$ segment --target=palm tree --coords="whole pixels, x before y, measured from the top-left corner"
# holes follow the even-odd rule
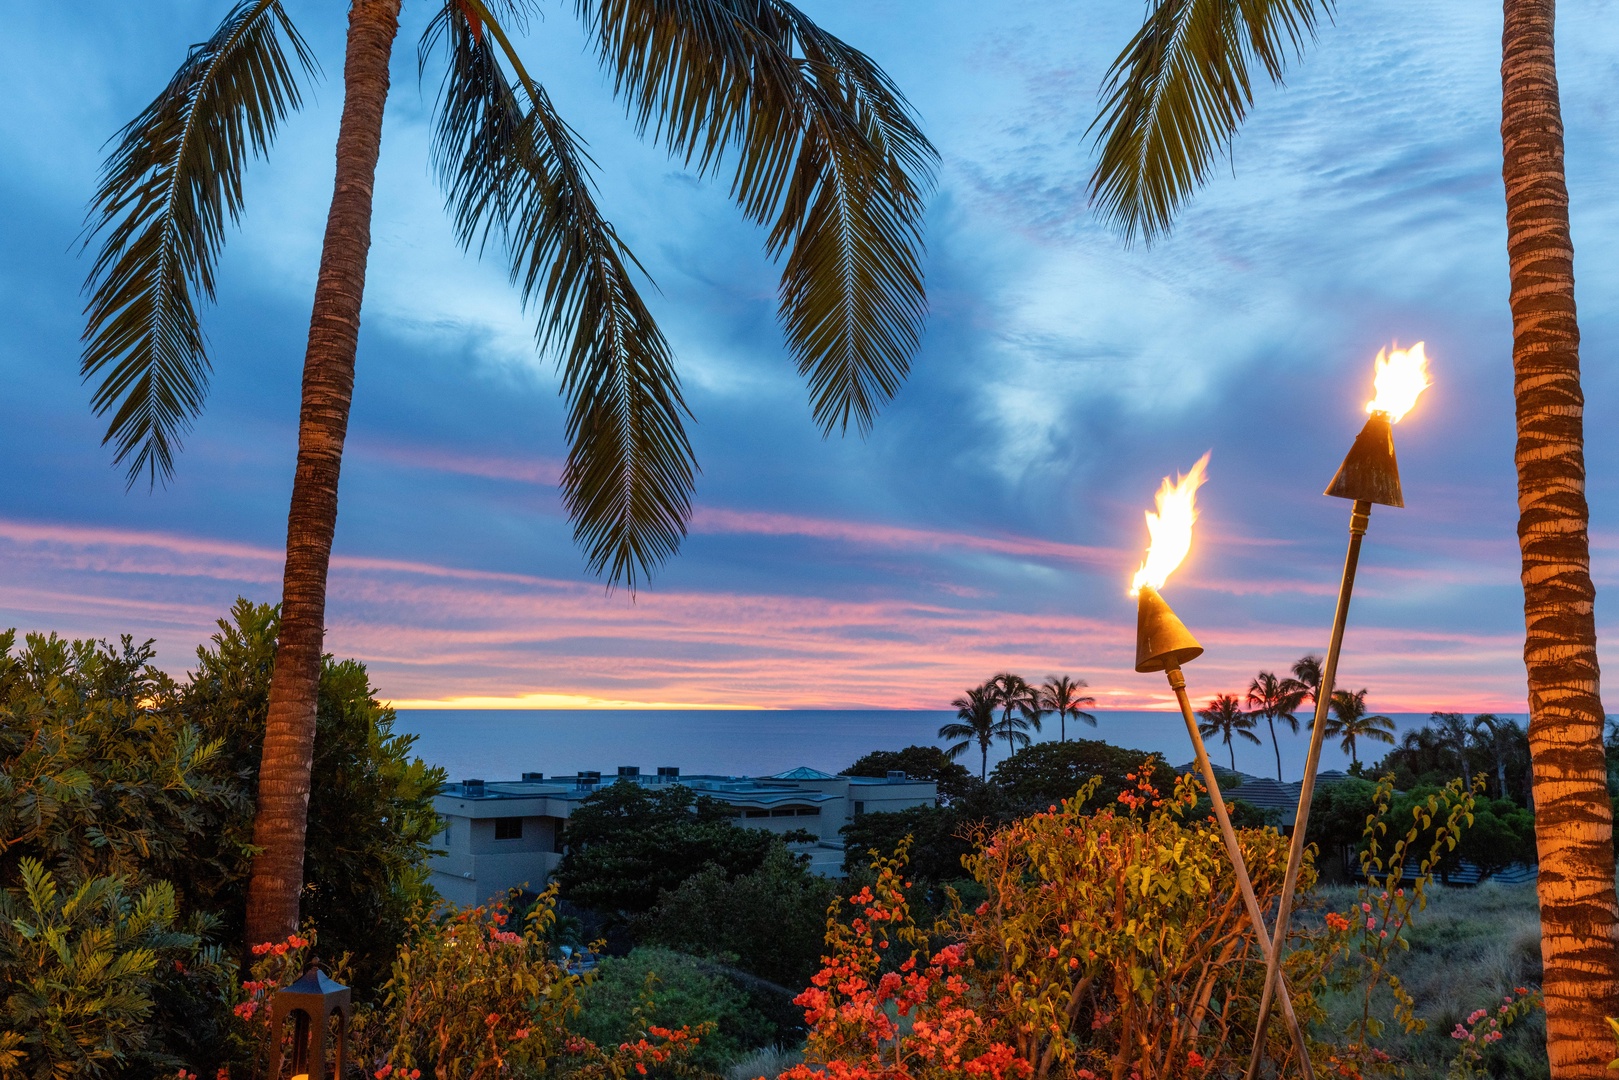
[[[1278,679],[1274,673],[1261,671],[1251,682],[1246,695],[1246,704],[1256,715],[1264,718],[1268,724],[1276,756],[1278,782],[1282,782],[1282,769],[1275,724],[1280,721],[1296,734],[1299,729],[1299,721],[1294,712],[1310,690],[1306,684],[1296,679]]]
[[[1061,723],[1060,740],[1066,742],[1066,720],[1071,717],[1095,727],[1097,723],[1096,717],[1084,709],[1095,704],[1095,697],[1079,693],[1088,686],[1085,679],[1073,679],[1067,676],[1048,676],[1047,680],[1037,691],[1039,699],[1044,709],[1058,715]]]
[[[1486,713],[1476,715],[1473,720],[1476,740],[1489,751],[1494,761],[1497,785],[1497,798],[1510,799],[1507,777],[1509,761],[1522,760],[1528,744],[1522,727],[1514,720]]]
[[[1197,712],[1200,719],[1199,730],[1204,736],[1219,735],[1230,753],[1231,771],[1236,772],[1233,739],[1239,737],[1258,745],[1262,742],[1251,730],[1256,724],[1255,716],[1243,710],[1237,696],[1228,694],[1218,694],[1207,707]]]
[[[981,781],[987,779],[987,755],[998,733],[994,692],[991,683],[969,689],[964,697],[957,698],[951,704],[957,711],[958,720],[942,725],[937,733],[940,739],[955,739],[960,741],[946,748],[947,755],[953,759],[962,755],[976,742],[981,752]]]
[[[1317,701],[1317,692],[1321,683],[1324,660],[1322,656],[1311,653],[1302,657],[1292,665],[1293,681],[1299,683],[1303,691],[1301,701],[1309,701],[1313,707]]]
[[[1525,651],[1534,775],[1548,1054],[1553,1078],[1603,1075],[1614,1048],[1606,1018],[1619,1012],[1619,903],[1605,762],[1583,449],[1583,397],[1554,31],[1556,0],[1503,0],[1501,125],[1513,355],[1520,543],[1526,631]],[[1257,66],[1275,83],[1335,6],[1330,0],[1150,0],[1145,22],[1110,69],[1099,126],[1103,150],[1089,187],[1102,212],[1129,236],[1152,238],[1168,230],[1177,211],[1209,176],[1251,107]]]
[[[705,175],[733,165],[732,193],[745,216],[768,228],[767,251],[784,259],[779,316],[822,429],[865,429],[905,376],[925,312],[920,257],[923,196],[936,157],[898,91],[876,64],[779,0],[724,5],[692,0],[582,0],[575,6],[638,130]],[[458,238],[468,250],[492,243],[504,253],[523,302],[536,308],[538,347],[559,358],[570,446],[562,496],[592,571],[631,588],[676,551],[686,529],[695,464],[683,425],[687,413],[670,349],[637,288],[638,263],[597,207],[588,156],[523,63],[506,30],[543,15],[538,0],[428,0],[432,15],[419,49],[421,61],[443,63],[432,155]],[[192,48],[167,86],[121,133],[105,164],[87,227],[102,243],[89,276],[83,376],[101,378],[92,400],[131,482],[167,480],[183,433],[202,408],[211,361],[197,317],[197,295],[210,302],[225,226],[240,216],[247,158],[265,154],[315,69],[314,56],[278,0],[239,0],[207,41]],[[282,615],[261,768],[246,930],[250,942],[282,938],[296,929],[327,583],[367,264],[375,171],[402,0],[350,0],[336,171],[306,351],[296,470],[289,514]]]
[[[1365,701],[1368,691],[1363,689],[1358,691],[1337,690],[1332,695],[1324,734],[1328,737],[1339,737],[1343,750],[1350,755],[1355,771],[1359,769],[1357,750],[1358,740],[1364,739],[1394,745],[1394,721],[1389,717],[1381,715],[1367,715]]]
[[[1032,741],[1027,732],[1031,729],[1040,732],[1043,710],[1039,707],[1036,691],[1020,676],[1008,672],[994,675],[986,685],[991,689],[996,706],[1003,711],[997,730],[998,735],[1008,742],[1009,751],[1013,752],[1021,746],[1028,746]]]
[[[1430,721],[1436,733],[1439,744],[1449,751],[1459,762],[1464,782],[1469,791],[1472,787],[1469,754],[1475,742],[1476,730],[1460,713],[1435,711],[1430,714]]]

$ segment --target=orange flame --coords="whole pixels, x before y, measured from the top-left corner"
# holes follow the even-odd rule
[[[1374,383],[1375,397],[1366,406],[1367,413],[1381,412],[1387,415],[1391,423],[1397,422],[1412,408],[1423,391],[1431,385],[1424,348],[1425,343],[1420,341],[1406,350],[1381,350],[1375,360]]]
[[[1137,595],[1143,586],[1161,589],[1170,575],[1183,561],[1190,549],[1193,525],[1197,518],[1195,499],[1197,490],[1206,480],[1206,468],[1210,455],[1207,451],[1184,476],[1179,474],[1173,484],[1166,476],[1155,496],[1156,513],[1148,510],[1145,515],[1150,540],[1146,558],[1133,577],[1129,595]]]

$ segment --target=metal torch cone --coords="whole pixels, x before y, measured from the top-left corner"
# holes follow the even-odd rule
[[[1325,494],[1352,500],[1349,543],[1338,595],[1328,652],[1316,691],[1315,714],[1289,852],[1289,859],[1267,960],[1267,968],[1247,1080],[1256,1080],[1263,1055],[1264,1036],[1274,995],[1280,980],[1280,965],[1288,931],[1293,899],[1302,865],[1306,833],[1320,757],[1360,551],[1373,503],[1394,507],[1404,506],[1390,419],[1386,413],[1374,412],[1368,419]],[[1284,1012],[1292,1015],[1290,997],[1282,985]]]
[[[1275,950],[1258,904],[1244,858],[1191,707],[1180,665],[1201,655],[1204,649],[1156,590],[1144,585],[1138,593],[1138,634],[1136,670],[1143,673],[1164,671],[1175,694],[1195,752],[1196,762],[1208,792],[1245,907],[1270,972],[1276,970]],[[1303,1032],[1295,1014],[1290,994],[1283,992],[1283,1010],[1304,1077],[1313,1077]],[[1274,978],[1286,986],[1278,971]]]

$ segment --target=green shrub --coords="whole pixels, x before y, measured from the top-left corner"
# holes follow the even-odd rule
[[[23,858],[18,866],[22,889],[0,889],[0,980],[6,988],[0,1006],[0,1076],[97,1078],[130,1069],[139,1072],[173,1071],[184,1059],[165,1052],[149,1022],[166,973],[203,982],[209,991],[223,987],[229,971],[216,950],[201,949],[200,933],[178,930],[174,890],[166,882],[152,884],[131,898],[121,877],[94,877],[67,889],[35,858]]]
[[[640,947],[626,957],[603,959],[594,978],[581,994],[581,1011],[571,1025],[574,1031],[605,1047],[636,1039],[648,1023],[669,1028],[713,1023],[715,1029],[702,1040],[691,1057],[691,1064],[709,1072],[718,1072],[744,1051],[772,1043],[777,1031],[757,1012],[749,1007],[746,995],[707,962],[663,947]]]
[[[726,961],[796,994],[819,967],[827,910],[838,892],[832,881],[811,875],[785,846],[779,844],[770,850],[759,870],[730,879],[719,866],[707,865],[662,897],[655,909],[633,926],[640,941]]]

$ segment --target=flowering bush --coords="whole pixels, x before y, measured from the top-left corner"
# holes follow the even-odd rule
[[[382,1007],[356,1025],[375,1080],[417,1080],[423,1072],[440,1080],[481,1080],[486,1077],[558,1071],[588,1080],[623,1080],[633,1074],[646,1076],[649,1064],[675,1070],[696,1045],[702,1031],[648,1027],[638,1038],[607,1050],[566,1030],[567,1021],[579,1011],[579,993],[587,977],[561,968],[552,957],[548,935],[555,917],[555,887],[545,893],[520,923],[512,923],[507,904],[419,913],[394,963]]]
[[[959,909],[934,929],[951,942],[932,951],[908,912],[903,856],[876,859],[877,883],[848,901],[857,911],[849,923],[829,919],[828,962],[801,999],[811,1030],[804,1065],[784,1075],[783,1080],[909,1080],[960,1077],[988,1080],[1036,1080],[1056,1073],[1087,1080],[1101,1075],[1149,1080],[1217,1075],[1245,1059],[1264,967],[1220,837],[1212,822],[1186,820],[1200,789],[1187,777],[1165,798],[1152,786],[1150,765],[1128,778],[1136,785],[1120,797],[1126,811],[1081,812],[1090,787],[1074,799],[981,838],[981,851],[966,864],[989,898],[972,911]],[[1285,870],[1286,844],[1273,830],[1251,830],[1239,834],[1261,904],[1274,900]],[[1320,982],[1320,954],[1305,949],[1289,958],[1289,976],[1298,984]]]
[[[1501,1003],[1493,1008],[1478,1008],[1455,1026],[1450,1036],[1459,1042],[1458,1052],[1447,1074],[1448,1080],[1469,1080],[1490,1075],[1483,1067],[1484,1054],[1488,1047],[1504,1038],[1506,1028],[1543,1004],[1541,993],[1517,986],[1513,996],[1503,995]]]

